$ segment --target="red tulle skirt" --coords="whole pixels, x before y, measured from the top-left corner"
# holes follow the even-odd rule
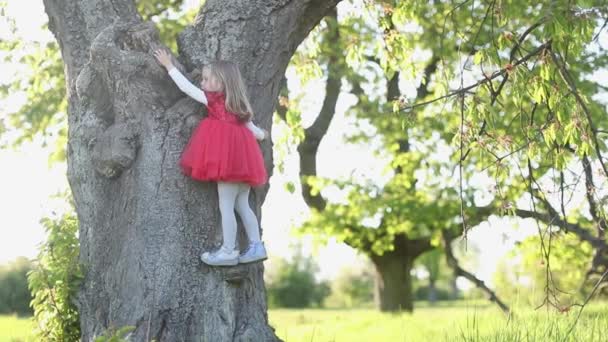
[[[180,165],[184,174],[194,179],[204,181],[240,182],[247,183],[252,186],[258,186],[267,182],[267,175],[261,150],[253,134],[245,125],[216,119],[208,117],[202,120],[193,133],[181,156]]]

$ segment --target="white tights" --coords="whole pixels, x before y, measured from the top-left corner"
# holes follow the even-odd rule
[[[254,213],[251,209],[248,201],[250,189],[250,185],[243,183],[236,183],[218,182],[218,195],[220,211],[222,221],[223,241],[223,247],[229,250],[234,250],[236,242],[237,223],[234,212],[235,208],[242,221],[250,243],[256,242],[260,241],[259,225]]]

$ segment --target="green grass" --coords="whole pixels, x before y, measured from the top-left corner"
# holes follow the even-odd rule
[[[31,332],[34,328],[34,324],[31,318],[22,318],[15,316],[10,316],[4,315],[0,317],[0,342],[15,342],[34,341]]]
[[[278,336],[287,342],[313,341],[317,342],[338,341],[498,341],[608,341],[608,305],[599,303],[587,306],[570,334],[568,332],[576,319],[576,309],[566,314],[561,314],[551,310],[523,310],[515,317],[509,319],[493,306],[488,304],[461,302],[457,304],[442,304],[435,307],[418,306],[413,314],[400,313],[396,314],[382,313],[371,310],[334,310],[324,309],[292,310],[282,309],[270,310],[269,319]]]
[[[594,303],[587,306],[569,335],[568,331],[576,319],[578,308],[574,308],[568,313],[561,314],[551,310],[540,309],[536,311],[528,309],[519,309],[516,317],[508,319],[494,306],[485,302],[463,301],[452,303],[440,303],[433,308],[423,303],[417,304],[414,314],[399,313],[393,314],[378,312],[372,309],[274,309],[269,311],[269,319],[277,335],[286,342],[371,341],[389,342],[398,341],[493,341],[497,342],[508,341],[577,341],[606,341],[608,334],[608,303]],[[29,335],[35,324],[29,319],[12,316],[0,316],[0,342],[34,341]]]

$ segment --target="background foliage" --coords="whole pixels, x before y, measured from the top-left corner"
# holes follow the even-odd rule
[[[32,315],[32,310],[29,305],[32,298],[27,285],[27,273],[32,269],[32,265],[31,261],[23,257],[19,257],[14,261],[5,265],[0,265],[0,314],[11,314],[15,313],[21,316]]]

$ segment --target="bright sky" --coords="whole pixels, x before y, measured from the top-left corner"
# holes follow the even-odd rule
[[[44,232],[38,220],[55,212],[62,212],[65,206],[61,201],[49,198],[54,194],[67,188],[64,165],[56,165],[49,170],[47,162],[48,149],[44,149],[35,144],[26,144],[17,151],[0,150],[0,205],[2,216],[0,223],[0,264],[22,255],[33,258],[36,254],[36,247],[44,238]],[[286,159],[286,176],[276,172],[270,181],[271,187],[263,208],[262,226],[264,230],[264,239],[271,254],[282,256],[290,256],[290,243],[297,241],[290,233],[291,227],[306,218],[307,208],[298,191],[292,194],[283,189],[287,181],[295,179],[298,168],[297,156],[293,154]],[[382,163],[374,160],[369,146],[343,144],[342,133],[349,129],[350,124],[342,113],[352,99],[341,95],[338,107],[340,110],[321,146],[319,154],[319,175],[326,177],[349,176],[353,170],[365,170],[367,177],[382,178]],[[495,219],[469,232],[469,244],[478,246],[479,257],[472,267],[479,277],[491,283],[491,276],[498,259],[511,249],[515,242],[534,232],[533,226],[529,225],[515,229],[518,223]],[[41,2],[19,2],[13,1],[8,3],[7,10],[8,15],[16,18],[19,30],[18,34],[26,39],[51,39],[49,33],[40,31],[40,26],[46,21]],[[342,244],[331,242],[328,246],[319,248],[316,254],[322,278],[329,278],[341,268],[355,264],[362,259],[353,250]],[[311,83],[302,91],[306,94],[303,103],[310,111],[303,114],[305,123],[312,119],[310,114],[321,106],[316,90],[324,87],[319,84]],[[17,72],[28,72],[0,62],[0,84],[6,82]],[[6,115],[6,111],[19,106],[24,101],[23,96],[16,94],[6,103],[0,103],[0,115]],[[6,24],[0,20],[0,38],[8,34]],[[273,137],[275,141],[283,133],[278,126],[274,128]],[[296,77],[290,77],[290,89],[298,89]],[[307,252],[311,250],[310,243],[305,242]]]

